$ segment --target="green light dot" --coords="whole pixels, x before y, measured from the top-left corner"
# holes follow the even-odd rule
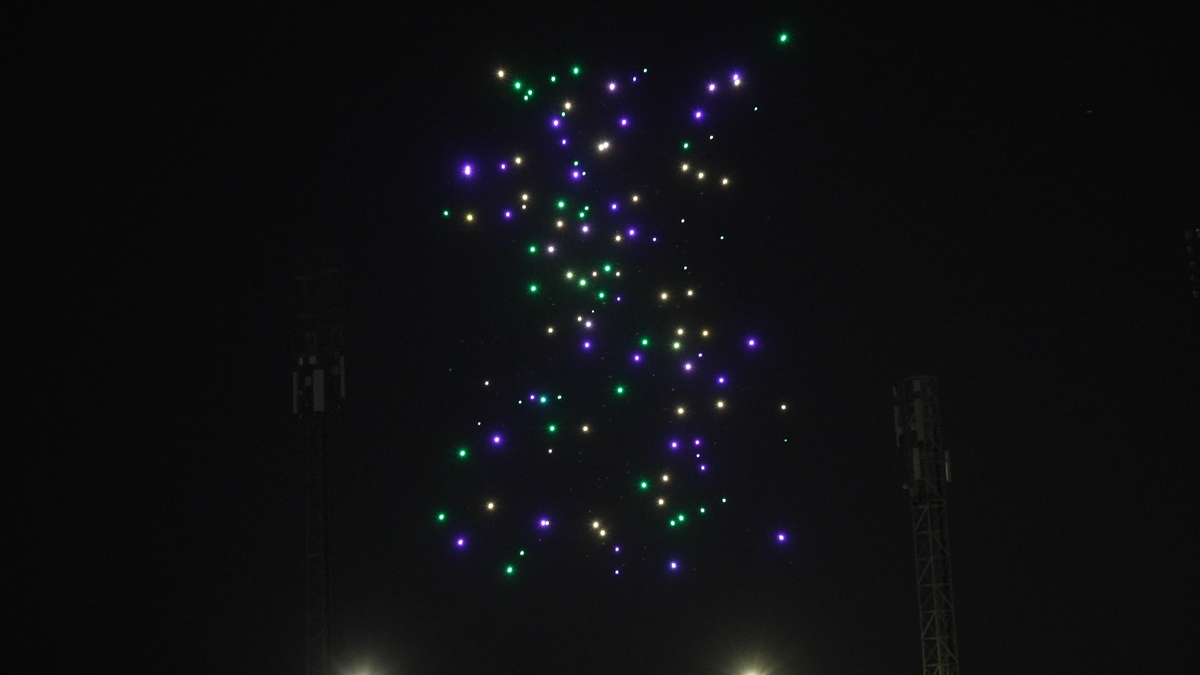
[[[538,286],[535,284],[531,284],[529,287],[529,292],[532,293],[536,293],[538,290]]]
[[[691,144],[687,142],[683,142],[682,146],[684,150],[689,149],[690,145]]]
[[[527,95],[526,94],[523,98],[524,101],[528,101],[529,100],[529,96]]]
[[[539,402],[543,404],[547,403],[547,397],[543,396],[542,395],[539,399]]]
[[[572,74],[576,76],[578,76],[581,72],[579,67],[577,66],[576,66],[572,68]]]
[[[506,567],[506,574],[510,575],[514,574],[515,570],[514,566],[510,565]]]
[[[448,217],[451,215],[449,210],[444,210],[442,213],[444,217]]]
[[[580,211],[578,214],[578,216],[581,220],[582,219],[585,217],[585,213],[584,211]]]
[[[557,79],[555,75],[551,75],[550,78],[549,77],[551,83],[556,83]]]
[[[561,200],[557,202],[557,209],[561,209],[565,208],[565,201]]]
[[[669,523],[671,527],[675,527],[676,525],[676,524],[675,520],[671,520]]]
[[[603,270],[607,273],[611,272],[612,268],[611,265],[604,265]]]
[[[445,513],[438,513],[437,515],[437,519],[439,522],[443,522],[447,519],[445,518],[447,517]]]
[[[514,81],[514,89],[519,91],[522,87],[522,85],[520,81]]]
[[[518,552],[520,556],[524,556],[526,551],[522,550]]]
[[[552,424],[551,424],[549,425],[548,426],[548,432],[552,433],[556,432],[556,425]]]
[[[587,284],[587,283],[586,279],[580,279],[579,284],[581,287],[585,287]]]
[[[647,490],[649,486],[649,485],[648,481],[642,481],[639,486],[642,490]]]
[[[641,343],[642,346],[644,347],[649,345],[649,339],[647,338],[642,338]]]
[[[458,457],[463,458],[467,457],[468,453],[467,449],[465,448],[460,448],[458,452]]]
[[[537,249],[536,245],[530,245],[528,251],[529,249],[529,253],[534,254],[536,254],[537,250]]]
[[[685,517],[682,513],[677,515],[677,520],[681,523],[685,521]]]
[[[705,514],[706,512],[706,511],[705,507],[701,507],[700,506],[699,511],[701,514]]]
[[[605,292],[602,291],[597,294],[598,299],[603,300],[607,297],[606,296]]]
[[[780,33],[779,37],[779,41],[782,45],[782,43],[786,43],[788,41],[789,37],[787,33]]]
[[[527,96],[531,96],[534,94],[534,90],[530,89],[529,89],[526,94]]]
[[[624,387],[622,386],[617,386],[615,389],[616,394],[619,395],[623,395],[625,391]]]

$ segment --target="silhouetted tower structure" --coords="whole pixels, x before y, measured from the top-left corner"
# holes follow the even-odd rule
[[[1200,227],[1194,227],[1185,230],[1185,250],[1187,255],[1192,294],[1196,309],[1200,312]]]
[[[895,400],[894,412],[897,447],[902,451],[906,472],[911,471],[907,487],[911,502],[917,578],[919,619],[924,675],[958,675],[958,668],[945,489],[951,478],[949,454],[942,448],[936,378],[928,376],[916,376],[902,380],[893,391]]]
[[[339,270],[332,254],[326,252],[295,261],[293,268],[294,294],[294,314],[296,325],[292,398],[292,409],[302,422],[305,469],[306,541],[306,674],[311,675],[331,675],[329,520],[327,477],[328,458],[333,434],[334,417],[345,397],[343,325]]]

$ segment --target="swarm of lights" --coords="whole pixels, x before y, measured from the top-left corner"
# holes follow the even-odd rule
[[[514,267],[526,273],[519,302],[534,324],[517,326],[534,353],[524,382],[490,376],[485,382],[489,420],[475,423],[476,434],[450,451],[467,488],[435,513],[434,520],[458,556],[482,555],[485,565],[507,577],[537,565],[587,564],[606,575],[675,574],[697,567],[694,550],[706,524],[731,503],[722,490],[721,467],[737,460],[736,436],[729,419],[738,409],[737,371],[753,364],[761,343],[755,336],[719,325],[704,302],[704,287],[721,270],[699,268],[688,259],[688,239],[727,225],[714,216],[734,195],[735,180],[721,163],[721,123],[752,111],[743,74],[733,70],[696,80],[679,107],[652,104],[649,98],[671,83],[657,82],[648,68],[599,78],[575,65],[531,78],[498,69],[493,80],[513,96],[539,134],[504,155],[467,159],[456,168],[464,197],[441,215],[476,232],[497,232],[512,248]],[[773,533],[777,544],[787,541],[785,533]]]

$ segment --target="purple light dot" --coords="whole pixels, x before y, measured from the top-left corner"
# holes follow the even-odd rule
[[[617,569],[613,571],[615,575],[619,575],[621,570]]]
[[[620,551],[620,546],[615,546],[614,548],[614,552],[617,553],[621,552]]]
[[[706,466],[702,464],[703,465],[700,465],[699,469],[701,472],[705,472],[706,470]]]
[[[572,178],[577,180],[580,176],[580,172],[576,170],[572,172]]]
[[[675,561],[670,561],[669,566],[671,570],[676,570],[678,567],[678,563]]]
[[[621,296],[618,296],[615,298],[616,302],[620,302],[621,300]]]
[[[670,443],[671,448],[673,449],[677,449],[678,447],[678,441],[673,439]]]
[[[685,363],[684,366],[684,370],[687,371],[691,371],[693,367],[694,366],[690,363]]]
[[[468,164],[463,166],[463,174],[466,176],[470,176],[472,173],[472,165]]]
[[[732,74],[731,79],[735,81],[740,79],[740,74],[736,72]]]
[[[757,347],[756,346],[756,339],[754,338],[749,338],[747,341],[747,346],[751,348]]]
[[[562,146],[566,146],[567,144],[567,138],[566,140],[565,138],[561,140],[561,144]]]
[[[493,444],[498,445],[501,443],[501,436],[499,435],[494,435],[492,439]]]
[[[657,242],[657,237],[652,237],[652,242]]]
[[[620,125],[623,127],[628,125],[628,121],[625,117],[620,120]]]
[[[505,211],[504,215],[506,219],[511,219],[512,215],[512,211]]]
[[[786,541],[786,537],[785,533],[779,532],[776,536],[777,541],[781,543],[785,542]]]
[[[547,519],[543,518],[539,521],[539,527],[543,528],[544,529],[549,527],[550,523],[551,522]]]
[[[611,91],[615,91],[616,87],[616,83],[611,81],[608,85],[608,90]]]
[[[504,171],[508,168],[507,167],[506,163],[501,163],[500,165],[500,169],[503,171]]]
[[[695,438],[697,439],[694,439],[694,444],[695,446],[699,446],[701,444],[701,440],[699,438]]]
[[[716,86],[715,83],[710,83],[708,86],[708,92],[712,92],[716,90]]]
[[[702,111],[698,110],[696,110],[694,114],[694,118],[698,120],[702,118]]]
[[[552,122],[552,126],[556,128],[560,126],[560,120],[558,119],[553,119]]]
[[[632,228],[630,228],[627,232],[628,236],[633,238],[636,234],[636,230]]]
[[[465,539],[463,538],[458,538],[456,541],[456,545],[460,548],[464,547],[465,545]]]
[[[585,341],[583,344],[583,348],[586,349],[590,349],[591,347],[591,343]]]
[[[634,354],[632,358],[634,362],[640,362],[641,360],[641,355],[639,354]]]
[[[618,206],[617,203],[613,202],[615,203],[611,203],[610,207],[613,211],[617,210]]]
[[[721,376],[717,378],[717,383],[720,385],[724,385],[726,382],[726,378],[723,376]]]

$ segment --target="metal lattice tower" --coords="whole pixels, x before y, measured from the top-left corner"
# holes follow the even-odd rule
[[[332,434],[332,417],[345,398],[342,309],[340,305],[340,277],[332,255],[325,253],[297,261],[293,268],[294,294],[294,316],[299,330],[295,337],[294,352],[296,367],[293,373],[292,410],[302,420],[305,473],[306,539],[305,543],[306,577],[306,674],[311,675],[332,675],[330,615],[329,507],[327,497],[327,466]]]
[[[896,403],[894,410],[897,447],[903,451],[906,472],[911,471],[908,488],[912,510],[918,593],[919,618],[923,663],[922,675],[958,675],[958,668],[945,489],[951,478],[949,454],[942,448],[936,378],[927,376],[905,378],[893,391]]]

